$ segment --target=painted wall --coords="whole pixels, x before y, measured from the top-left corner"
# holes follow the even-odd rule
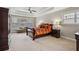
[[[52,23],[51,16],[49,13],[48,15],[46,15],[39,17],[36,18],[36,26],[37,26],[41,23]]]
[[[53,25],[53,21],[57,19],[61,19],[62,21],[62,18],[61,17],[65,14],[71,13],[79,11],[79,8],[75,7],[71,8],[69,8],[55,12],[45,15],[38,17],[37,18],[36,22],[38,23],[36,23],[37,25],[40,21],[52,23]],[[62,24],[61,27],[61,36],[65,36],[71,38],[75,39],[73,38],[75,38],[74,33],[79,31],[79,24]]]

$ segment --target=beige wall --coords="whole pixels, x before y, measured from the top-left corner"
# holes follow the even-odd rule
[[[79,32],[79,24],[63,24],[62,27],[61,31],[61,35],[71,38],[75,39],[75,37],[74,33]]]

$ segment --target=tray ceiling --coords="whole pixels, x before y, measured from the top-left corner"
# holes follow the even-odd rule
[[[29,7],[9,7],[10,11],[9,14],[15,14],[19,15],[32,16],[37,16],[47,13],[51,11],[55,11],[56,8],[57,10],[57,7],[31,7],[31,10],[35,10],[37,12],[32,12],[31,14],[28,10]],[[58,6],[58,9],[62,9],[60,8]]]

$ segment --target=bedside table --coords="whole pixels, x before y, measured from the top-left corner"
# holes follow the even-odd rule
[[[53,29],[51,33],[51,35],[57,38],[60,38],[60,30],[57,29]]]

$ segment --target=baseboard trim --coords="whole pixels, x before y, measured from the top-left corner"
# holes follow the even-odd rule
[[[75,41],[77,40],[66,36],[61,36],[61,38],[67,39],[70,40]]]

